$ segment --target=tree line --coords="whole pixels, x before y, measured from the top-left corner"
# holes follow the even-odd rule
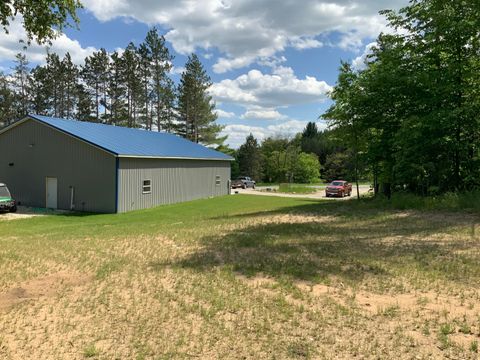
[[[7,125],[29,113],[122,126],[177,133],[193,141],[208,145],[215,144],[220,145],[226,139],[218,136],[223,127],[216,123],[215,105],[207,90],[211,85],[211,81],[197,55],[190,54],[177,87],[171,77],[173,55],[166,46],[164,37],[158,33],[157,28],[152,28],[147,34],[145,40],[137,46],[132,42],[121,52],[108,53],[104,48],[85,58],[81,66],[74,64],[68,52],[62,59],[55,53],[47,53],[45,65],[38,65],[31,69],[25,54],[16,54],[14,70],[10,75],[0,74],[0,126]]]
[[[334,103],[322,117],[329,121],[333,134],[349,148],[356,171],[366,170],[372,174],[376,192],[380,191],[390,198],[393,191],[409,191],[424,195],[476,189],[480,186],[480,77],[480,7],[477,0],[450,1],[436,0],[411,0],[409,5],[399,11],[383,11],[394,34],[381,34],[367,59],[364,70],[356,71],[347,63],[342,63],[337,83],[332,94]]]
[[[235,160],[232,165],[232,178],[239,176],[249,176],[258,182],[271,183],[315,183],[321,181],[331,181],[337,179],[355,179],[354,166],[352,158],[351,149],[347,148],[331,129],[320,131],[315,122],[309,122],[303,131],[290,138],[283,136],[277,136],[269,137],[260,142],[251,134],[246,139],[238,150],[230,150],[224,147],[219,149],[230,154]],[[368,171],[362,171],[357,175],[363,180],[369,179]]]

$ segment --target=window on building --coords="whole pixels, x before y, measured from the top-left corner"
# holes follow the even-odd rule
[[[143,180],[142,191],[143,194],[147,194],[151,193],[151,180]]]
[[[220,186],[221,184],[221,177],[218,175],[217,174],[215,182],[216,186]]]

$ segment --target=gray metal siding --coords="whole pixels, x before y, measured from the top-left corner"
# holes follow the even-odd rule
[[[0,135],[0,182],[6,182],[15,198],[23,204],[36,207],[45,207],[46,201],[46,177],[56,177],[58,181],[58,209],[70,209],[71,186],[75,189],[74,201],[76,210],[82,211],[111,213],[115,212],[116,183],[116,171],[115,156],[33,120],[28,120],[21,124]],[[13,162],[13,166],[8,165]]]
[[[230,178],[230,161],[184,160],[154,159],[128,158],[120,158],[119,167],[119,189],[118,212],[123,212],[147,208],[163,204],[168,204],[208,197],[226,195],[229,191],[228,185]],[[143,180],[151,180],[151,194],[143,194],[142,190]],[[220,184],[216,186],[216,176],[220,176]]]

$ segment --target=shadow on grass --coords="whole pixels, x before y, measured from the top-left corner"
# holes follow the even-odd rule
[[[353,198],[345,200],[336,200],[314,199],[300,198],[296,200],[303,205],[296,205],[268,211],[245,213],[238,215],[233,214],[225,216],[214,217],[210,219],[235,219],[249,218],[253,216],[262,216],[272,214],[297,213],[305,213],[323,215],[333,215],[343,217],[372,217],[384,213],[388,214],[397,211],[415,212],[456,213],[461,213],[470,216],[480,216],[477,208],[465,205],[460,200],[466,198],[468,194],[458,195],[459,198],[454,201],[447,196],[436,198],[422,198],[411,195],[404,195],[400,194],[390,200],[383,197],[374,198],[370,197],[363,197],[359,200]],[[471,199],[474,203],[477,198],[480,199],[480,195],[473,194]]]
[[[158,269],[168,266],[208,271],[218,267],[226,267],[246,276],[261,274],[269,277],[316,282],[326,280],[333,275],[346,282],[358,283],[368,276],[387,281],[398,277],[401,272],[426,279],[455,281],[468,284],[479,282],[478,252],[469,252],[478,246],[478,240],[473,236],[469,237],[467,228],[471,225],[471,219],[448,215],[433,217],[419,212],[399,213],[380,209],[371,209],[362,214],[351,214],[351,207],[335,206],[319,202],[302,206],[246,215],[254,220],[244,227],[227,233],[203,237],[201,241],[202,249],[178,261],[151,264]],[[331,222],[280,222],[255,224],[255,216],[288,214],[292,213],[327,215],[334,216]],[[449,235],[459,227],[465,227],[465,237],[453,239]]]

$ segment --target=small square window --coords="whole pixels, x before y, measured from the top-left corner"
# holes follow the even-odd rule
[[[217,174],[215,182],[216,186],[220,186],[221,184],[221,177],[218,175]]]
[[[147,194],[151,193],[151,180],[143,180],[142,191],[143,194]]]

